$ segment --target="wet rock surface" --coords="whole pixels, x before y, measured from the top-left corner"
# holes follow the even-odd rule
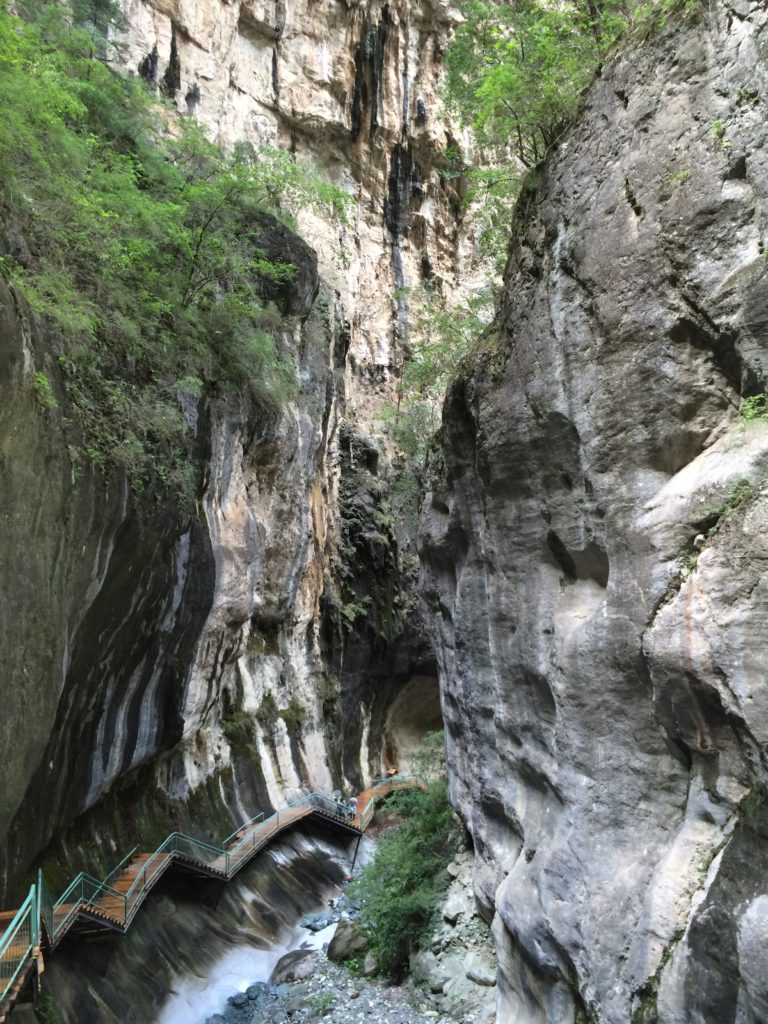
[[[319,905],[330,888],[340,884],[348,873],[352,847],[336,836],[294,833],[277,841],[222,889],[219,883],[190,883],[189,877],[168,875],[161,882],[125,936],[90,944],[66,940],[46,962],[45,989],[52,996],[61,1024],[141,1024],[167,1019],[188,1024],[206,991],[200,979],[214,977],[219,964],[233,954],[260,957],[275,948],[286,948],[306,907]],[[275,954],[263,982],[255,982],[245,993],[229,992],[241,1006],[226,1003],[227,987],[221,988],[221,1005],[215,997],[204,1005],[224,1017],[259,1004],[267,990],[266,978],[278,959]],[[195,1019],[205,1019],[205,1008]]]
[[[422,995],[410,988],[401,987],[352,975],[347,968],[331,962],[324,953],[317,953],[318,963],[311,977],[300,982],[279,985],[268,990],[261,989],[252,1000],[244,993],[232,998],[239,1001],[207,1020],[205,1024],[284,1024],[315,1021],[323,1021],[327,1024],[454,1024],[459,1019],[468,1024],[479,1024],[481,1019],[472,1013],[456,1018],[439,1012],[425,1002]]]
[[[306,914],[301,926],[315,932],[336,923],[336,930],[320,949],[304,947],[289,951],[277,962],[267,986],[259,983],[229,997],[226,1005],[205,1024],[286,1024],[290,1021],[326,1020],[331,1024],[355,1024],[360,1021],[387,1024],[495,1024],[496,964],[490,930],[479,914],[472,890],[472,857],[470,852],[462,849],[447,868],[451,881],[438,912],[442,922],[436,926],[429,948],[411,955],[410,974],[402,986],[375,977],[376,967],[372,954],[364,954],[365,940],[358,925],[359,905],[342,889],[328,901],[329,911]]]

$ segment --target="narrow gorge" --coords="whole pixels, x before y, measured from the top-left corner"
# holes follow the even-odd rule
[[[175,830],[210,843],[313,792],[344,801],[385,777],[423,769],[423,743],[444,728],[448,792],[455,822],[428,933],[402,953],[426,1013],[501,1024],[767,1024],[768,1001],[768,401],[768,13],[763,2],[719,0],[642,5],[428,0],[99,0],[65,14],[62,44],[40,4],[2,10],[0,96],[10,113],[0,148],[0,700],[0,903],[17,909],[41,870],[56,896],[81,869],[102,880],[132,848],[153,849]],[[58,1024],[154,1021],[182,976],[224,955],[233,933],[282,950],[300,919],[348,876],[358,836],[304,824],[255,858],[225,889],[207,880],[194,900],[180,880],[163,881],[125,938],[42,951]],[[498,106],[514,107],[543,67],[560,83],[530,116],[534,157],[517,106],[509,135],[491,142],[494,117],[471,119],[454,81],[506,67],[505,60],[533,60],[520,82],[509,70]],[[90,154],[71,158],[85,190],[122,174],[112,201],[83,192],[64,215],[56,263],[37,225],[59,216],[59,187],[37,188],[35,174],[67,128]],[[560,106],[564,21],[548,36],[535,12],[575,13],[585,34],[572,104]],[[411,367],[448,382],[439,417],[407,443]],[[515,199],[502,209],[505,262],[501,273],[483,235],[493,188],[510,180]],[[497,299],[456,356],[464,309],[492,285]],[[120,190],[143,203],[134,239],[118,235]],[[96,156],[103,124],[113,125],[106,160]],[[497,966],[480,968],[477,950],[493,944]],[[461,69],[466,42],[489,49]],[[474,83],[472,101],[495,102],[492,88]],[[102,242],[82,242],[91,211]],[[90,44],[66,41],[83,18]],[[134,300],[152,322],[130,322]],[[512,13],[537,26],[529,40]],[[42,127],[26,144],[25,119]]]

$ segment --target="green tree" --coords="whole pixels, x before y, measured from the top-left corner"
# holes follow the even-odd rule
[[[123,466],[137,489],[154,479],[190,496],[192,436],[179,403],[207,392],[237,389],[269,413],[296,387],[294,368],[279,347],[281,319],[263,298],[274,284],[290,280],[295,268],[267,260],[259,248],[267,212],[288,222],[302,205],[321,206],[342,219],[348,200],[344,193],[320,181],[313,169],[281,151],[240,146],[228,154],[212,143],[194,121],[163,112],[141,83],[118,75],[103,60],[114,12],[113,0],[79,0],[73,8],[27,5],[27,19],[0,8],[0,97],[4,121],[0,139],[0,211],[12,237],[24,240],[2,256],[0,271],[20,288],[35,313],[47,320],[60,339],[58,364],[69,399],[86,438],[82,453],[97,462]],[[38,375],[32,383],[39,399],[48,396]]]
[[[447,55],[449,103],[472,128],[482,146],[511,153],[525,169],[538,163],[558,137],[576,108],[583,89],[590,82],[601,57],[625,26],[624,3],[544,2],[540,0],[515,0],[515,4],[490,0],[465,0],[460,9],[466,20],[460,25]]]
[[[664,24],[674,10],[694,6],[699,0],[513,0],[463,0],[459,7],[465,20],[459,25],[446,57],[447,77],[445,94],[447,106],[474,133],[480,152],[477,167],[463,168],[470,180],[469,202],[475,201],[486,250],[498,259],[503,257],[512,207],[526,173],[538,165],[559,139],[577,111],[583,94],[608,51],[628,29],[647,29]]]
[[[404,790],[392,796],[386,805],[402,816],[402,824],[380,837],[373,861],[362,870],[360,877],[350,888],[351,894],[362,901],[361,922],[381,973],[398,976],[406,971],[410,953],[427,943],[432,932],[440,900],[450,881],[446,869],[455,852],[458,832],[447,797],[447,784],[444,777],[437,777],[427,785],[426,790]],[[433,752],[426,757],[433,761]]]
[[[461,303],[450,305],[439,295],[420,290],[408,293],[412,337],[401,371],[397,405],[384,411],[384,421],[407,460],[417,468],[422,465],[431,439],[439,428],[445,390],[466,360],[494,344],[496,335],[493,291],[489,286]]]

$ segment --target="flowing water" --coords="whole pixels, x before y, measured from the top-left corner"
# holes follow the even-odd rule
[[[286,945],[275,945],[266,950],[260,950],[250,946],[240,946],[229,951],[211,966],[209,973],[203,978],[186,978],[176,983],[174,991],[157,1020],[157,1024],[204,1024],[208,1017],[223,1010],[228,997],[238,992],[243,992],[251,985],[257,982],[268,982],[274,968],[281,957],[290,950],[301,948],[310,949],[319,949],[331,940],[337,924],[333,924],[316,933],[304,928],[297,929]]]
[[[208,1017],[222,1010],[228,997],[237,992],[244,992],[250,984],[260,981],[267,982],[276,963],[289,947],[276,946],[265,951],[247,947],[241,947],[231,950],[212,966],[210,974],[205,978],[186,978],[179,982],[158,1019],[158,1024],[204,1024]]]

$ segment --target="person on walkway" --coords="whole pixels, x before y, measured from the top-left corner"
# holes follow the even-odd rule
[[[352,796],[349,801],[349,814],[350,818],[354,818],[357,813],[357,798],[354,796]]]

